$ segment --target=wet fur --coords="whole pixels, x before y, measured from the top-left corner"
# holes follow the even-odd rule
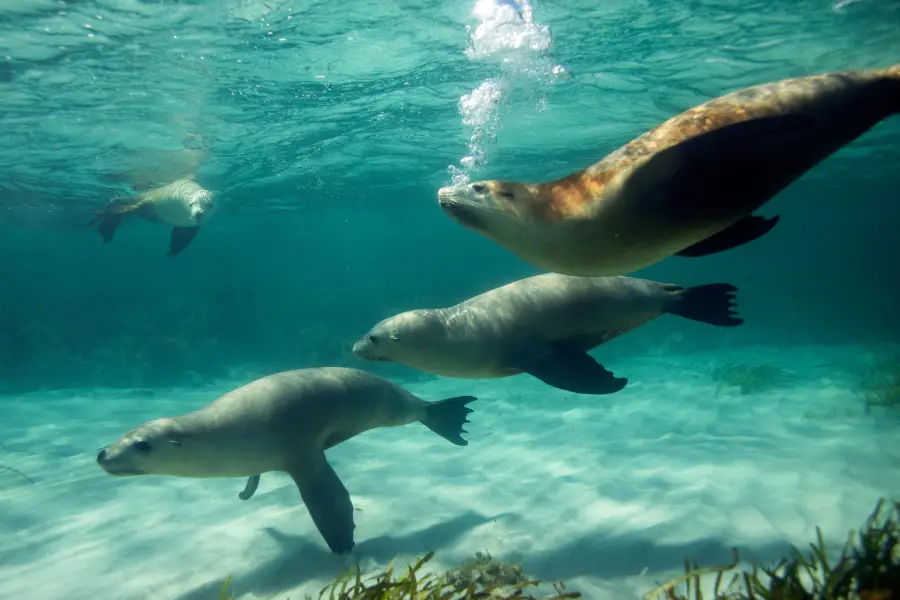
[[[475,183],[489,187],[493,206],[461,199],[457,204],[447,200],[453,193],[443,191],[442,205],[452,217],[543,269],[575,275],[613,275],[631,272],[666,258],[728,228],[753,212],[811,168],[885,118],[900,111],[900,66],[889,69],[827,73],[775,82],[739,90],[687,110],[629,142],[590,167],[549,183],[524,183],[493,180]],[[724,127],[757,119],[792,116],[798,118],[796,133],[785,131],[781,138],[761,136],[747,138],[747,145],[758,144],[759,152],[750,147],[743,156],[740,146],[721,171],[703,171],[703,164],[686,164],[688,176],[682,179],[682,189],[656,179],[646,168],[650,160],[662,151]],[[505,219],[490,216],[500,210],[508,215]]]
[[[201,225],[191,218],[188,199],[192,193],[205,190],[191,180],[179,180],[167,185],[153,189],[133,197],[123,197],[113,198],[104,209],[96,212],[94,217],[84,228],[92,227],[95,223],[104,243],[111,242],[119,225],[126,216],[134,216],[150,222],[169,224],[172,228],[168,256],[175,256],[187,248],[196,236]]]
[[[540,376],[542,367],[535,362],[556,361],[554,353],[560,353],[558,363],[584,359],[586,352],[654,319],[667,312],[721,326],[739,325],[742,321],[733,316],[731,309],[733,286],[685,289],[680,286],[627,277],[587,278],[547,273],[513,282],[447,308],[414,310],[385,319],[354,344],[354,353],[362,359],[394,361],[441,376],[464,378],[499,378],[526,372]],[[554,380],[556,388],[573,389],[562,377]],[[609,394],[611,388],[598,385],[597,389]],[[595,368],[584,362],[582,370]],[[590,377],[604,377],[599,371]]]
[[[294,479],[319,531],[333,551],[341,554],[353,548],[353,510],[349,495],[325,458],[323,451],[372,428],[404,425],[417,421],[456,445],[468,444],[461,436],[472,397],[459,397],[428,403],[386,379],[363,371],[332,367],[289,371],[264,377],[225,394],[199,410],[178,417],[158,419],[134,428],[98,454],[97,463],[112,475],[165,475],[200,478],[219,477],[251,477],[241,497],[250,498],[257,487],[259,474],[283,470]],[[139,449],[137,442],[147,442],[151,449]]]

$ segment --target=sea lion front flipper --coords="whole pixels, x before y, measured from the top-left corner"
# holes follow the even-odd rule
[[[349,493],[326,459],[324,452],[318,451],[313,456],[305,457],[302,463],[290,468],[287,472],[295,482],[312,519],[331,551],[337,554],[348,553],[354,546],[353,533],[355,528],[353,507]]]
[[[600,364],[584,350],[573,344],[565,343],[556,343],[542,346],[529,355],[522,354],[512,365],[551,386],[575,393],[601,395],[610,394],[620,391],[627,383],[627,378],[619,378]]]
[[[754,215],[749,215],[721,231],[676,253],[675,256],[686,257],[699,257],[717,253],[735,248],[757,239],[769,232],[777,223],[780,217],[776,216],[771,218]]]
[[[815,128],[815,119],[809,115],[789,114],[776,116],[754,118],[719,127],[673,145],[652,155],[635,173],[635,181],[641,188],[668,189],[687,196],[701,194],[704,188],[715,189],[709,185],[711,179],[728,180],[734,176],[734,165],[760,165],[771,160],[771,149],[800,136],[808,135]]]
[[[239,498],[243,500],[247,500],[251,498],[254,494],[258,487],[260,480],[260,475],[258,474],[249,477],[246,483],[244,490],[239,493]]]
[[[199,231],[200,227],[196,226],[194,227],[173,227],[171,235],[169,252],[166,254],[169,256],[175,256],[184,250],[193,240]]]

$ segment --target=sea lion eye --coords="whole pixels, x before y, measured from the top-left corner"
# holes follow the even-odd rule
[[[484,185],[480,184],[473,184],[472,187],[473,191],[477,193],[483,193],[486,189]]]
[[[152,448],[151,444],[145,440],[136,440],[132,445],[137,451],[144,453],[151,452]]]
[[[377,344],[379,340],[377,336],[373,335],[368,335],[367,338],[369,342],[373,344]]]

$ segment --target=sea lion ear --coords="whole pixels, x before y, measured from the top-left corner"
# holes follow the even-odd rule
[[[390,334],[390,339],[395,341],[399,339],[399,336],[398,336],[396,331],[392,331]]]
[[[181,446],[182,442],[180,440],[174,439],[170,439],[168,440],[171,445],[176,446],[176,447]]]

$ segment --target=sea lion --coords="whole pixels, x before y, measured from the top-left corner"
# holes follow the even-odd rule
[[[665,313],[718,326],[731,327],[743,323],[732,308],[737,288],[727,283],[717,283],[688,288],[677,285],[621,276],[594,278],[547,273],[509,283],[447,308],[411,310],[381,321],[354,344],[352,352],[364,360],[397,362],[437,375],[462,378],[494,378],[527,373],[553,387],[581,394],[610,394],[622,390],[629,380],[615,376],[589,355],[588,351]]]
[[[155,474],[199,478],[222,477],[250,477],[244,495],[249,498],[259,481],[253,477],[272,471],[285,471],[295,482],[312,519],[330,549],[340,555],[353,549],[354,516],[350,495],[326,459],[324,451],[369,429],[404,425],[417,421],[454,444],[464,447],[468,442],[461,436],[474,396],[461,396],[428,403],[387,379],[361,370],[327,367],[288,371],[265,376],[221,396],[205,407],[182,416],[152,420],[125,433],[119,440],[98,452],[97,463],[109,474],[119,476]]]
[[[751,214],[810,169],[890,115],[900,112],[900,64],[891,68],[827,73],[769,83],[732,92],[683,112],[629,142],[590,167],[556,180],[536,183],[489,180],[443,187],[438,192],[439,204],[449,217],[490,239],[542,270],[581,276],[623,275],[644,268],[670,256],[699,257],[731,249],[761,237],[775,226],[779,217],[767,218]]]
[[[118,226],[124,217],[131,214],[149,221],[165,223],[173,227],[167,256],[175,256],[185,249],[193,240],[201,227],[217,210],[217,204],[212,193],[191,180],[182,179],[161,187],[158,187],[134,196],[113,198],[105,208],[95,213],[95,218],[84,227],[89,227],[99,222],[97,229],[101,235],[105,244],[111,241]]]

